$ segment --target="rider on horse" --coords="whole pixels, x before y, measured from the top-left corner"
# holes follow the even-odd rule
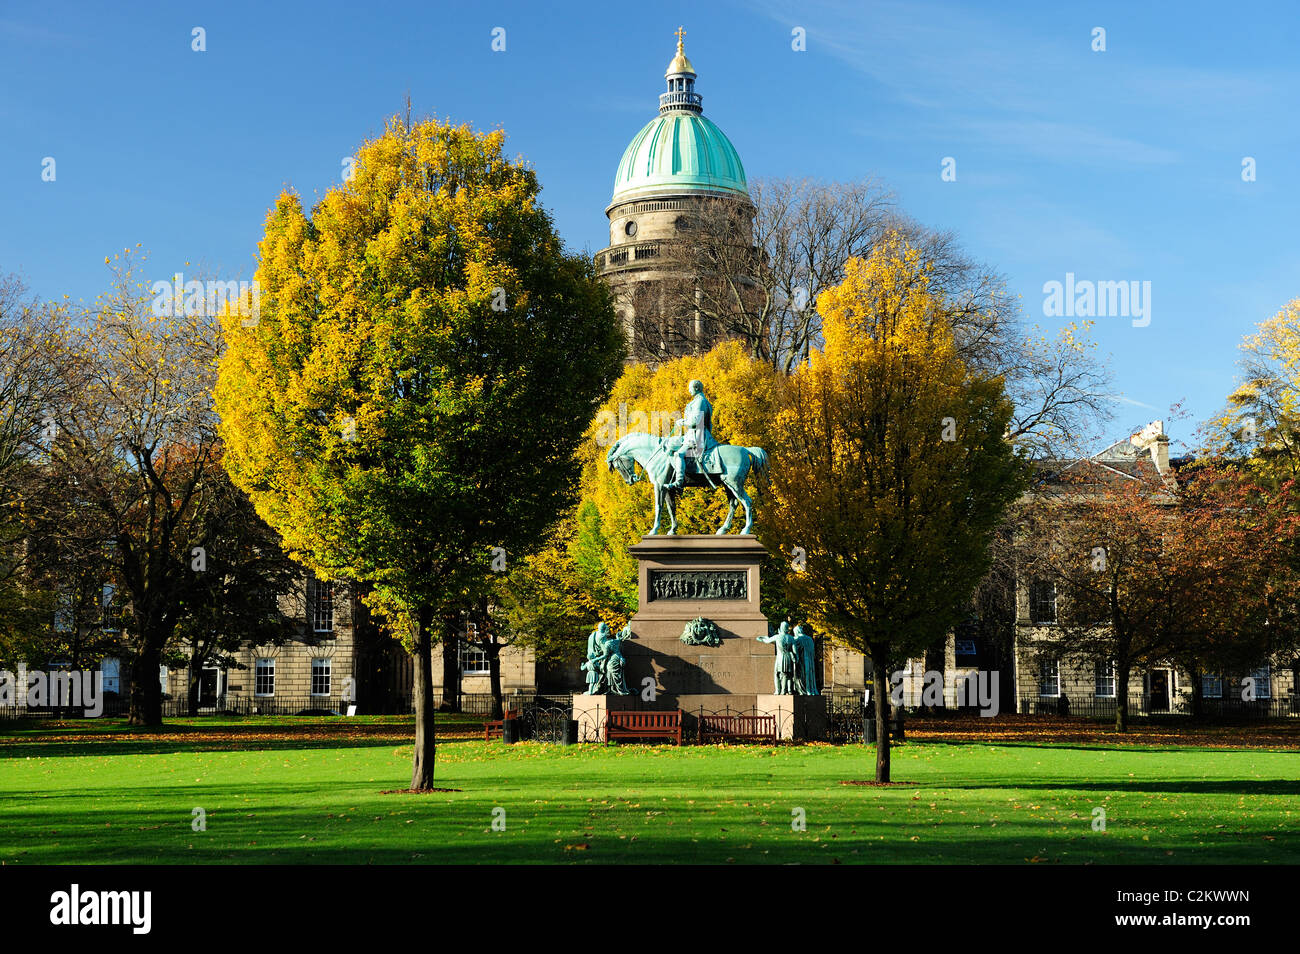
[[[635,468],[640,467],[653,487],[654,521],[647,535],[659,533],[661,513],[668,514],[669,534],[676,533],[675,509],[679,491],[687,485],[687,459],[694,456],[698,460],[697,471],[702,477],[699,486],[725,490],[728,500],[728,513],[717,533],[727,533],[738,504],[744,508],[745,524],[741,534],[750,534],[753,521],[753,502],[745,490],[746,481],[751,472],[764,476],[768,467],[768,456],[762,448],[717,443],[712,434],[712,406],[704,395],[702,382],[693,379],[689,384],[692,399],[685,409],[683,418],[673,423],[685,428],[685,435],[664,437],[636,430],[619,438],[606,454],[606,463],[611,471],[616,470],[629,486],[640,480]]]
[[[682,419],[674,423],[685,427],[685,433],[675,453],[676,478],[667,487],[678,490],[686,485],[686,458],[688,454],[697,460],[700,473],[705,473],[704,456],[717,445],[712,433],[712,406],[703,392],[702,381],[692,379],[687,388],[693,397],[684,410]]]

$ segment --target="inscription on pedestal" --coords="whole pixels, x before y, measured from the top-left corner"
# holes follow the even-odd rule
[[[748,573],[744,570],[699,570],[679,571],[649,570],[648,575],[648,601],[681,600],[716,600],[743,601],[748,599]]]
[[[700,656],[699,661],[699,666],[702,671],[719,684],[727,684],[740,675],[739,670],[734,660],[727,658],[720,658],[712,656]]]

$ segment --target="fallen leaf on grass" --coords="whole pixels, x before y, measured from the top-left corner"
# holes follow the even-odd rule
[[[897,782],[880,782],[873,780],[841,780],[839,784],[846,785],[878,787],[899,787],[906,786],[911,783]]]

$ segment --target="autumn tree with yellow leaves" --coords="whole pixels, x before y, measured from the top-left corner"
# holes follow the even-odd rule
[[[256,321],[232,316],[225,324],[226,345],[216,395],[230,473],[292,552],[322,577],[342,576],[365,584],[369,604],[410,640],[415,660],[416,731],[411,789],[432,788],[434,773],[432,643],[457,638],[461,615],[480,605],[501,567],[516,564],[541,545],[550,526],[572,503],[578,477],[576,451],[593,414],[619,373],[625,348],[610,295],[587,258],[566,253],[538,199],[539,185],[531,168],[503,156],[504,133],[393,117],[382,135],[361,147],[354,176],[306,212],[296,194],[284,193],[268,216],[259,254],[260,313]]]
[[[774,428],[772,498],[760,517],[765,538],[788,552],[798,547],[807,555],[804,571],[787,574],[787,595],[819,628],[871,659],[877,738],[876,780],[887,783],[890,774],[888,730],[889,672],[903,660],[923,652],[964,617],[974,590],[989,567],[991,538],[1025,484],[1025,465],[1006,437],[1013,410],[1000,378],[977,372],[960,357],[954,334],[951,303],[938,291],[921,253],[901,236],[893,234],[867,257],[848,260],[844,282],[818,296],[825,343],[783,383]]]
[[[1300,478],[1300,297],[1289,302],[1273,316],[1260,323],[1255,333],[1246,337],[1241,345],[1241,382],[1229,397],[1225,408],[1211,421],[1207,430],[1208,451],[1214,454],[1247,461],[1255,473],[1276,483]]]

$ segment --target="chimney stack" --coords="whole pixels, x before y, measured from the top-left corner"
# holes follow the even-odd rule
[[[1166,475],[1169,471],[1169,439],[1165,434],[1160,434],[1151,445],[1150,449],[1154,465],[1161,476]]]
[[[1142,449],[1149,449],[1153,464],[1160,475],[1164,477],[1169,471],[1169,439],[1164,432],[1163,421],[1153,421],[1141,430],[1130,437],[1130,442],[1136,447]]]

